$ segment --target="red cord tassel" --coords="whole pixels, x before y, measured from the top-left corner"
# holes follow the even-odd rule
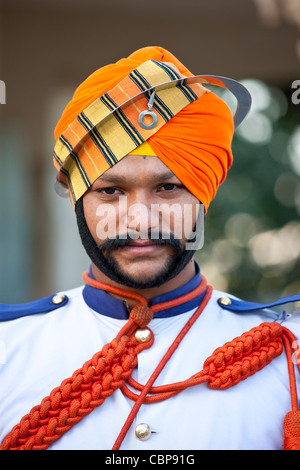
[[[300,450],[300,411],[291,411],[285,416],[284,423],[284,450]]]

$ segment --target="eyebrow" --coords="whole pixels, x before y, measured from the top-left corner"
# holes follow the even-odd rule
[[[124,181],[124,177],[120,175],[120,176],[104,174],[98,178],[98,180],[113,183],[119,183],[120,181]],[[153,182],[165,180],[175,177],[177,178],[171,170],[167,172],[153,175],[152,180]]]

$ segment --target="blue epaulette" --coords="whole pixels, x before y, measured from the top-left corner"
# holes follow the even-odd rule
[[[63,295],[54,295],[37,300],[29,303],[9,305],[10,304],[0,304],[0,321],[6,321],[15,319],[31,315],[42,313],[46,313],[60,308],[66,304],[69,300],[67,296]]]
[[[266,304],[259,303],[249,302],[234,298],[230,297],[220,297],[218,300],[219,305],[224,309],[232,311],[238,313],[248,312],[274,308],[274,307],[286,304],[300,301],[300,294],[296,294],[294,295],[288,296],[280,299],[274,302]]]

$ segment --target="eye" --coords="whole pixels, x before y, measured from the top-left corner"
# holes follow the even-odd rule
[[[115,195],[120,194],[120,190],[114,187],[109,187],[105,188],[99,189],[96,191],[102,194],[109,195]]]
[[[183,186],[178,184],[172,183],[167,183],[163,185],[159,188],[163,191],[171,191],[175,189],[183,187]]]

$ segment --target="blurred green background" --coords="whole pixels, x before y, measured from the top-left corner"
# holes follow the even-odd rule
[[[192,0],[153,0],[149,2],[141,0],[85,0],[1,0],[0,5],[0,79],[6,82],[6,103],[0,106],[0,303],[24,302],[80,285],[82,272],[90,266],[80,242],[73,211],[69,202],[56,197],[53,188],[55,173],[52,163],[53,131],[57,121],[77,86],[94,70],[129,54],[136,49],[150,45],[159,45],[170,50],[195,74],[216,74],[238,79],[249,88],[253,98],[252,111],[236,133],[233,142],[234,164],[206,214],[204,248],[196,254],[202,271],[213,286],[249,300],[270,301],[282,296],[300,292],[300,180],[300,104],[292,102],[292,83],[300,78],[300,12],[298,0],[213,0],[209,2]]]

